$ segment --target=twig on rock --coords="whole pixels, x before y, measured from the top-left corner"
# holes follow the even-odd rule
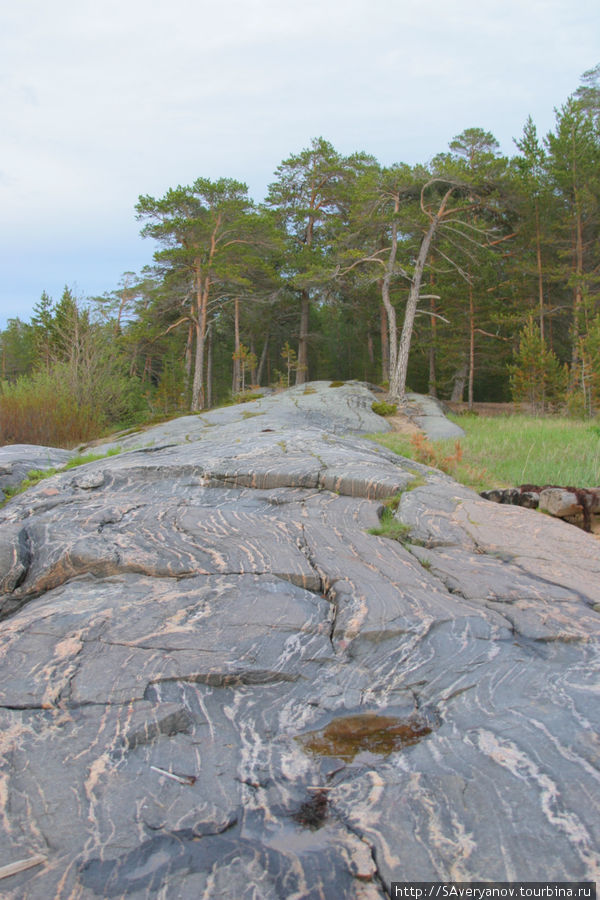
[[[27,859],[19,860],[1,867],[0,868],[0,879],[6,878],[46,862],[47,858],[40,854],[38,854]]]
[[[181,784],[192,785],[197,781],[196,776],[190,775],[178,775],[158,767],[151,765],[150,768],[156,772],[165,776]]]

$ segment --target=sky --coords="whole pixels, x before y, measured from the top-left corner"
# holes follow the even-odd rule
[[[26,321],[44,289],[57,301],[67,283],[79,297],[92,296],[115,290],[124,271],[138,271],[152,261],[153,243],[140,237],[134,207],[140,194],[161,197],[170,187],[192,183],[198,177],[232,177],[246,183],[254,200],[262,200],[280,162],[308,145],[313,137],[323,136],[340,152],[369,151],[383,164],[427,162],[465,128],[480,127],[495,134],[503,153],[510,154],[529,114],[543,137],[554,126],[554,112],[578,87],[582,73],[600,63],[600,4],[595,0],[452,0],[271,0],[99,0],[0,0],[0,329],[14,316]]]

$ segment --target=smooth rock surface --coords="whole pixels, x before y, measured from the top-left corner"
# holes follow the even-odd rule
[[[41,854],[47,862],[2,880],[2,896],[30,900],[97,898],[386,898],[391,880],[597,880],[600,875],[600,586],[600,546],[591,536],[533,511],[489,503],[441,473],[401,458],[357,435],[388,426],[369,409],[374,395],[356,382],[338,389],[321,382],[245,405],[181,419],[122,439],[125,452],[44,480],[0,509],[0,630],[0,866]],[[367,532],[380,523],[381,499],[403,490],[397,516],[411,529],[406,545]],[[330,735],[331,751],[310,735]]]
[[[459,439],[464,436],[464,431],[460,426],[446,418],[441,402],[433,397],[409,392],[406,396],[407,402],[404,411],[411,419],[426,435],[430,440]]]

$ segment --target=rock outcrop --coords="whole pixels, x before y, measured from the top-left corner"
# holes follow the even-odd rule
[[[11,445],[0,447],[0,503],[4,500],[8,490],[20,484],[31,470],[46,470],[64,465],[74,455],[71,451],[55,448],[32,445]]]
[[[526,509],[490,504],[443,474],[399,457],[358,435],[388,426],[369,409],[374,396],[358,383],[334,389],[323,382],[240,406],[189,417],[122,439],[123,453],[47,478],[0,509],[1,644],[0,655],[0,866],[31,858],[32,867],[0,881],[3,896],[31,900],[91,898],[385,898],[392,880],[595,880],[600,874],[600,748],[599,725],[600,545],[582,532]],[[404,544],[374,534],[384,498],[402,493],[396,516],[411,529]]]

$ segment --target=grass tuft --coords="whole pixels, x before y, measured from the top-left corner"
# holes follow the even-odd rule
[[[397,503],[395,497],[390,500],[385,502],[380,519],[380,527],[369,529],[368,533],[373,535],[380,536],[401,542],[406,542],[410,531],[410,526],[403,523],[394,517],[394,510],[398,507],[399,497]]]

